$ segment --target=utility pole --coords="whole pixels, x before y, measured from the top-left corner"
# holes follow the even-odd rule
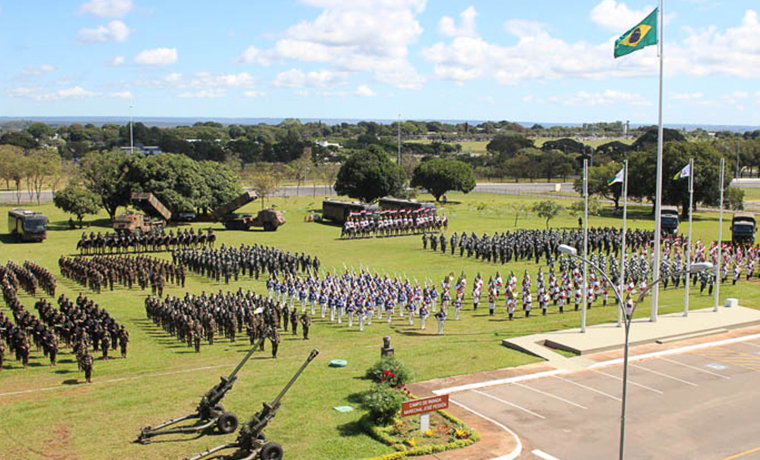
[[[400,118],[400,114],[398,114],[398,120],[397,124],[398,132],[397,145],[398,143],[397,163],[400,167],[401,165],[401,131]]]
[[[130,155],[134,155],[133,130],[133,122],[132,113],[133,105],[133,101],[134,100],[130,99],[130,107],[129,105],[130,111]]]

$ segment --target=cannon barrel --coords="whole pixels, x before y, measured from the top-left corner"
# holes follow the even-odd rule
[[[319,349],[313,349],[310,353],[306,360],[296,372],[290,380],[275,398],[269,403],[265,402],[261,411],[252,416],[247,423],[247,428],[245,435],[241,432],[243,436],[257,436],[272,419],[279,409],[281,400],[300,376],[308,365],[314,360],[319,353]]]

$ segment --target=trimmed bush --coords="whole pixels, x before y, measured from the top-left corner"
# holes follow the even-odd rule
[[[391,423],[401,409],[402,403],[406,400],[406,396],[398,390],[390,387],[383,383],[372,385],[372,388],[363,396],[362,407],[369,411],[369,416],[376,425],[385,426]]]
[[[388,386],[397,387],[407,384],[412,380],[413,376],[412,372],[400,361],[394,357],[384,357],[367,370],[366,376],[377,383],[386,383]]]

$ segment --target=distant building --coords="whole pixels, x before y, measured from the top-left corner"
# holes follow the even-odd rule
[[[319,146],[324,148],[335,147],[339,149],[343,147],[338,143],[332,143],[325,140],[321,140],[323,141],[318,141],[315,143]]]
[[[152,146],[134,145],[134,152],[147,155],[155,155],[163,153],[159,146]],[[132,148],[128,146],[122,147],[119,149],[124,152],[131,153]]]

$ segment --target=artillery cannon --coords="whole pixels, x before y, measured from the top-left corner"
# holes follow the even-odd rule
[[[190,414],[167,421],[154,427],[146,427],[142,429],[136,441],[142,444],[149,444],[152,437],[171,434],[180,434],[203,433],[216,427],[221,434],[228,434],[234,432],[238,426],[238,418],[234,413],[226,412],[220,404],[227,392],[231,390],[237,379],[237,374],[255,352],[255,346],[245,356],[228,377],[222,376],[220,382],[209,390],[201,399],[194,413]],[[198,424],[171,428],[178,423],[189,419],[198,419]]]
[[[183,460],[200,460],[225,449],[237,449],[233,457],[242,460],[281,460],[283,456],[283,450],[281,445],[275,442],[268,441],[262,431],[272,420],[280,408],[281,400],[311,361],[319,354],[319,349],[313,349],[307,359],[277,396],[270,403],[264,402],[262,409],[251,417],[240,429],[237,440],[234,442],[220,445]]]

